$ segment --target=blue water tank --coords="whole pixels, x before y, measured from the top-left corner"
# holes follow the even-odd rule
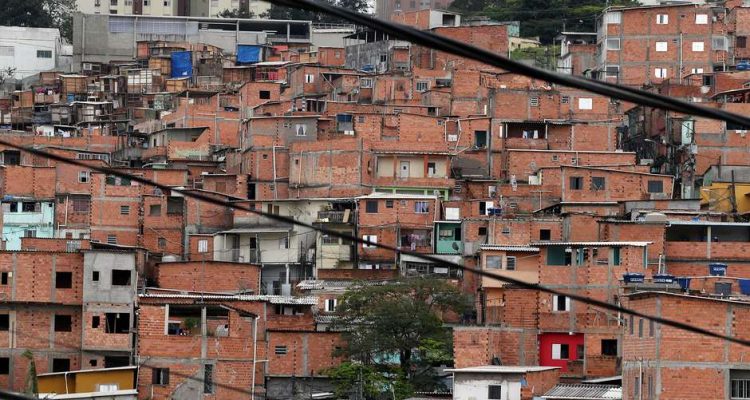
[[[171,78],[180,78],[191,77],[193,76],[192,55],[192,51],[180,51],[176,52],[171,52]]]
[[[644,281],[645,275],[641,273],[627,273],[623,275],[623,278],[625,283],[643,283]]]
[[[663,274],[657,274],[652,277],[652,281],[653,283],[666,284],[671,284],[675,282],[675,278],[673,275]]]
[[[736,65],[736,70],[741,71],[750,70],[750,63],[746,62],[742,62]]]
[[[681,277],[679,278],[677,278],[677,282],[680,286],[683,291],[688,291],[690,287],[690,284],[691,278]]]
[[[721,263],[709,263],[709,275],[712,276],[726,276],[728,267],[727,264]]]

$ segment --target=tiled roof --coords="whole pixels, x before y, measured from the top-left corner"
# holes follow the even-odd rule
[[[608,385],[573,384],[558,384],[542,396],[543,399],[558,400],[566,399],[577,400],[603,400],[605,399],[618,400],[622,399],[622,389],[620,386]]]

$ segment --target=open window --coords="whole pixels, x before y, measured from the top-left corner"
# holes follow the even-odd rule
[[[105,317],[106,321],[105,328],[106,333],[120,334],[124,334],[129,333],[130,327],[130,313],[107,313]]]

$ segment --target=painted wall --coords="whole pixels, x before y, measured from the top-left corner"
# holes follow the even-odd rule
[[[44,238],[54,238],[54,203],[51,201],[40,201],[39,212],[23,212],[23,202],[15,200],[11,201],[3,201],[3,240],[6,241],[5,250],[21,250],[21,239],[24,235],[26,230],[36,230],[35,237]],[[11,203],[17,204],[17,212],[11,212]]]
[[[561,372],[568,372],[568,361],[577,360],[577,345],[583,346],[584,342],[584,334],[580,333],[571,334],[565,333],[547,333],[539,335],[539,366],[552,366],[561,367]],[[567,344],[569,348],[569,354],[568,359],[553,359],[553,344]]]

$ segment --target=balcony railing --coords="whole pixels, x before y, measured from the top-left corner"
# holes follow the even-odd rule
[[[324,223],[353,223],[354,217],[354,210],[349,211],[348,220],[344,221],[345,211],[319,211],[318,214],[317,222]]]

